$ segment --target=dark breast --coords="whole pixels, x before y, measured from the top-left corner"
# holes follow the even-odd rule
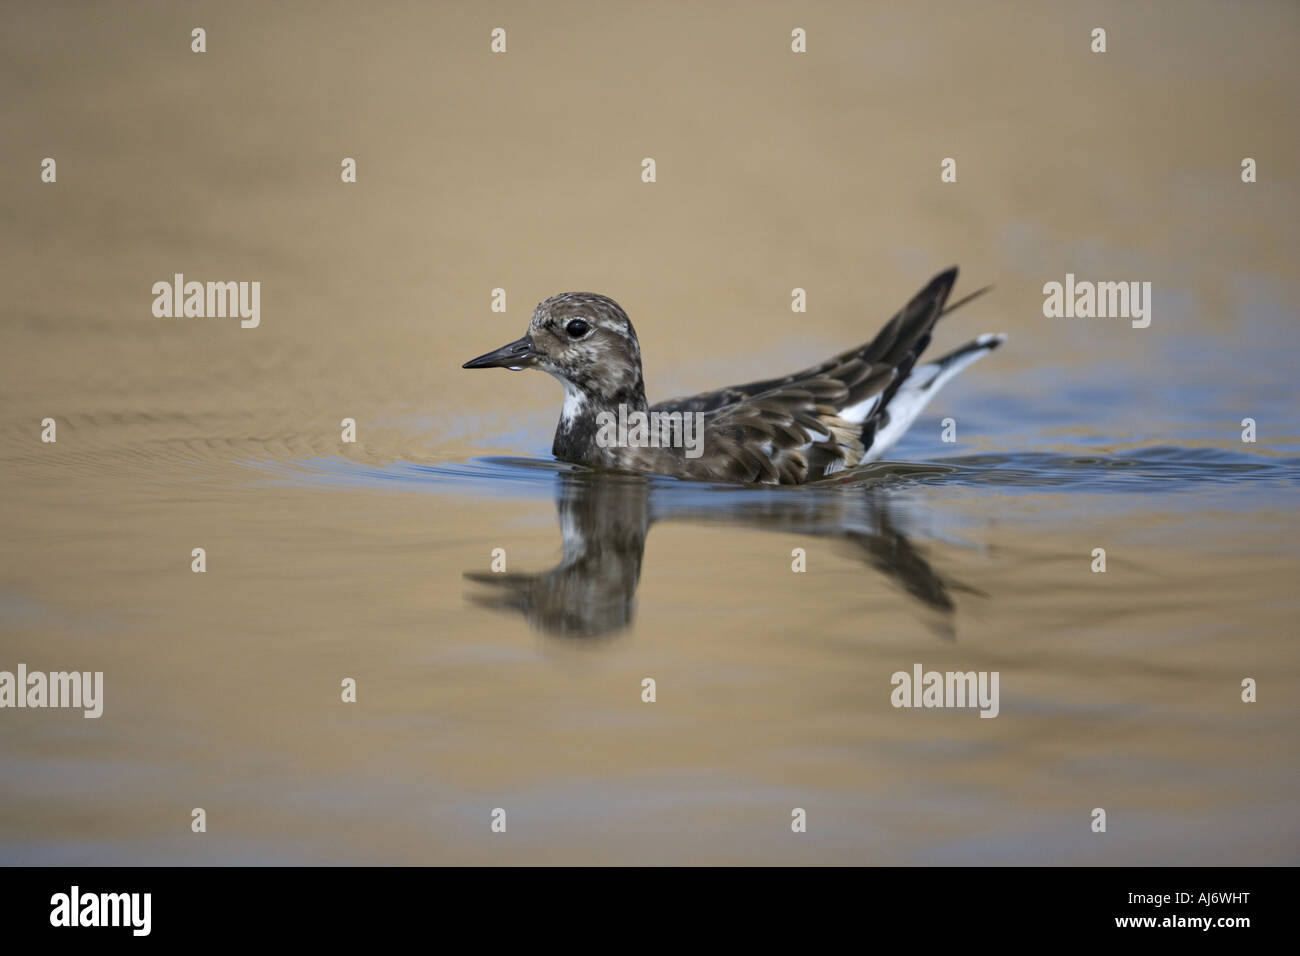
[[[580,415],[571,420],[561,419],[555,432],[552,450],[552,455],[561,460],[581,464],[596,464],[599,459],[592,453],[603,451],[596,443],[597,425],[594,415]]]

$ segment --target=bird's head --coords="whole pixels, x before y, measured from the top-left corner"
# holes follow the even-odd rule
[[[573,292],[554,296],[540,303],[534,311],[526,334],[522,338],[464,363],[465,369],[503,367],[515,370],[536,368],[547,372],[560,380],[569,396],[581,401],[590,400],[601,406],[644,403],[640,349],[635,331],[626,313],[614,300],[600,294]]]

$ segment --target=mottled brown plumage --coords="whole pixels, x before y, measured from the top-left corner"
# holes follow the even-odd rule
[[[775,484],[802,484],[879,457],[898,438],[941,385],[964,366],[1002,343],[1002,336],[983,336],[919,370],[915,366],[945,305],[958,272],[955,267],[937,276],[882,327],[873,341],[794,374],[648,405],[643,385],[639,344],[630,319],[613,299],[593,293],[565,293],[538,304],[525,337],[467,363],[464,367],[541,368],[561,381],[566,399],[552,449],[556,458],[600,469],[660,474],[699,480]],[[609,421],[633,413],[686,414],[702,426],[698,458],[685,447],[647,447],[631,429],[612,442]]]

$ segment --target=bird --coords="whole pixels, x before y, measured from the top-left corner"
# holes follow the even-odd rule
[[[937,275],[889,319],[871,341],[793,374],[647,404],[639,341],[629,316],[614,299],[598,293],[568,292],[546,299],[535,307],[525,336],[464,363],[463,368],[541,369],[559,380],[565,393],[551,454],[561,461],[603,471],[636,473],[731,484],[798,485],[819,481],[879,458],[902,436],[941,387],[956,374],[1006,341],[1004,334],[985,334],[936,359],[917,366],[939,318],[988,291],[986,286],[948,306],[948,298],[959,273],[956,265]]]

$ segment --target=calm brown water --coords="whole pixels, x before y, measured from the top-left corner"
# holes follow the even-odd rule
[[[677,5],[517,4],[482,15],[471,5],[29,4],[8,9],[0,50],[5,295],[0,326],[0,669],[104,671],[104,717],[63,710],[0,710],[0,863],[1298,863],[1297,436],[1298,9],[1292,4],[1006,5]],[[944,321],[935,350],[1001,330],[1011,341],[943,391],[886,463],[828,488],[760,492],[580,475],[548,461],[561,392],[547,376],[460,371],[460,362],[522,334],[534,302],[568,288],[604,291],[625,305],[640,331],[651,399],[791,370],[865,339],[932,274],[957,260],[960,293],[993,282],[995,291]],[[1000,673],[1000,715],[890,707],[890,674],[914,666]],[[1152,282],[1154,321],[1043,318],[1041,286],[1065,276]],[[261,281],[261,321],[154,318],[151,286],[180,272],[192,279]],[[1107,26],[1110,52],[1088,53],[1088,30]],[[508,54],[487,52],[493,26],[508,29]],[[792,27],[808,30],[809,53],[789,53]],[[1241,157],[1258,159],[1259,182],[1240,182]],[[339,182],[342,157],[357,158],[358,183]],[[808,289],[808,313],[790,313],[793,287]],[[190,52],[192,27],[206,27],[208,53]],[[952,156],[959,181],[939,183],[939,160]],[[658,182],[639,181],[644,156],[657,159]],[[1259,681],[1258,702],[1240,701],[1242,678]],[[193,807],[208,811],[207,833],[190,833]],[[793,807],[807,809],[808,832],[790,832]],[[1092,808],[1107,809],[1107,833],[1090,832]],[[957,420],[957,444],[939,441],[944,417]],[[491,573],[492,549],[506,549],[508,574]],[[357,680],[357,703],[340,702],[342,678]],[[45,156],[57,159],[57,183],[39,181]],[[193,548],[207,549],[207,573],[190,572]],[[340,441],[341,419],[356,419],[358,442]],[[806,549],[808,572],[791,573],[792,549]],[[1093,548],[1107,549],[1107,573],[1091,572]],[[508,811],[508,833],[489,830],[496,807]],[[1257,420],[1258,442],[1240,441],[1244,417]]]

